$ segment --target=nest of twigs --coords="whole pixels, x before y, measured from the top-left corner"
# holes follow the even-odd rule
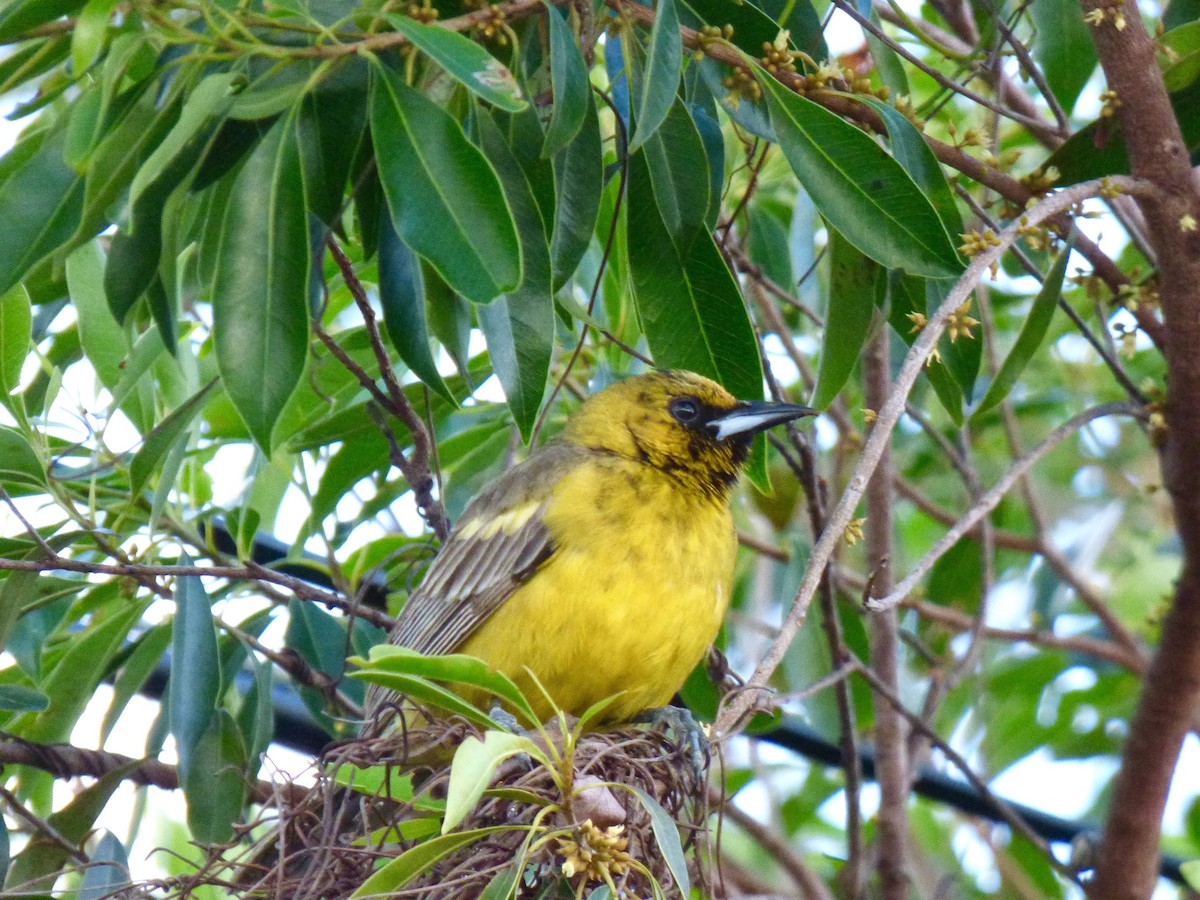
[[[653,817],[635,791],[603,786],[614,784],[636,788],[653,798],[678,826],[684,850],[704,841],[706,814],[703,773],[696,771],[689,755],[659,730],[628,729],[583,734],[573,746],[567,793],[560,788],[563,778],[526,755],[512,757],[499,766],[485,795],[454,832],[500,827],[495,831],[449,853],[388,897],[473,898],[507,877],[516,897],[575,897],[611,880],[622,896],[653,897],[652,877],[668,897],[681,895],[655,833]],[[257,825],[247,828],[239,849],[232,846],[174,888],[186,891],[200,884],[212,884],[244,896],[298,900],[331,900],[351,896],[381,865],[437,835],[440,819],[429,807],[446,797],[453,752],[467,737],[483,735],[477,727],[461,719],[431,720],[396,734],[348,742],[329,749],[320,760],[318,782],[309,790],[290,785],[267,803]],[[383,766],[388,776],[376,794],[346,787],[347,773]],[[705,893],[707,879],[696,853],[687,853],[690,879]],[[404,799],[390,793],[397,775],[411,776],[412,796]],[[562,752],[562,735],[548,736]]]

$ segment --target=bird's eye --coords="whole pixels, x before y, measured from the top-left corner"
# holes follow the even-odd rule
[[[700,404],[695,399],[689,398],[680,398],[672,401],[668,407],[673,417],[682,424],[693,424],[699,419],[700,413]]]

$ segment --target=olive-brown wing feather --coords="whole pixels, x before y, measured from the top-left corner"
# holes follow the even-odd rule
[[[542,518],[544,504],[512,533],[453,535],[431,566],[423,582],[403,608],[389,642],[431,655],[455,652],[497,608],[553,554],[554,544]]]

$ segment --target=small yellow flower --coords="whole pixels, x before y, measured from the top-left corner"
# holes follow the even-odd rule
[[[992,247],[997,247],[1001,245],[1000,239],[991,228],[986,228],[981,232],[977,230],[972,230],[959,236],[964,240],[958,249],[962,253],[968,257],[972,257]]]
[[[742,100],[756,102],[762,99],[762,88],[754,76],[747,69],[735,68],[730,75],[722,79],[722,84],[730,91],[724,100],[730,107],[736,109]]]
[[[875,410],[868,408],[864,408],[862,411],[865,424],[869,426],[874,424],[878,417],[877,413]]]
[[[913,323],[913,327],[909,333],[914,334],[918,333],[926,327],[927,323],[927,318],[923,313],[917,312],[910,312],[906,317]]]
[[[1084,17],[1086,22],[1094,27],[1099,27],[1105,21],[1106,15],[1106,9],[1102,7],[1088,11]]]
[[[1099,95],[1102,105],[1100,113],[1101,117],[1112,117],[1119,108],[1123,105],[1121,100],[1116,91],[1112,90],[1106,90]]]
[[[941,361],[940,350],[936,347],[931,350],[925,362],[925,368],[931,368],[934,363],[940,363]]]
[[[693,58],[698,61],[706,55],[708,48],[712,45],[723,41],[728,43],[734,32],[733,25],[727,24],[721,27],[710,25],[703,26],[696,34],[696,45],[693,51]]]
[[[956,342],[960,335],[968,339],[973,338],[970,329],[980,324],[978,320],[968,315],[970,304],[969,300],[962,304],[950,315],[947,325],[947,331],[952,343]]]
[[[848,546],[853,546],[859,541],[863,539],[863,527],[866,517],[851,520],[847,525],[843,534],[843,538]]]
[[[624,830],[624,825],[614,825],[602,830],[593,824],[589,818],[575,832],[573,837],[557,837],[557,852],[565,858],[560,869],[568,879],[581,872],[584,876],[584,883],[608,880],[630,868],[633,858],[627,853],[628,839],[620,836]]]
[[[1179,220],[1179,227],[1182,232],[1195,232],[1197,229],[1197,219],[1189,213],[1182,216]]]

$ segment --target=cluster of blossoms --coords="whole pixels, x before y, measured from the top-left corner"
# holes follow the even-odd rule
[[[561,868],[564,875],[569,878],[582,873],[586,882],[606,882],[628,870],[634,860],[627,851],[628,839],[622,836],[624,825],[614,825],[602,830],[588,819],[577,829],[572,837],[557,837],[557,851],[564,859]]]

